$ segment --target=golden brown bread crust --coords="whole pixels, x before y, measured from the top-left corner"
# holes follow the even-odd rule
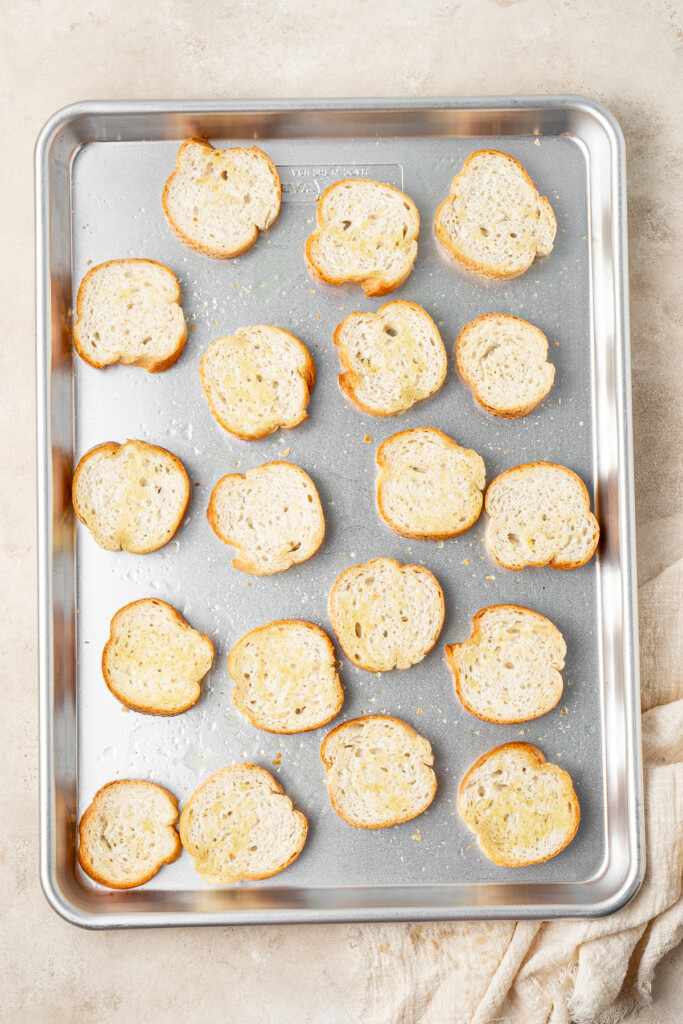
[[[184,824],[183,819],[194,798],[211,782],[216,774],[240,770],[246,768],[261,774],[269,783],[273,792],[284,795],[284,789],[280,784],[265,768],[249,763],[243,763],[225,768],[213,774],[197,787],[183,808],[180,818],[179,827],[181,841],[184,831]],[[243,874],[241,880],[255,881],[271,877],[283,871],[297,859],[304,847],[306,841],[308,829],[308,822],[306,817],[300,810],[293,808],[293,802],[289,800],[292,805],[292,813],[301,819],[303,831],[301,841],[298,847],[286,862],[272,871],[260,874],[256,873]]]
[[[555,217],[547,197],[541,197],[532,179],[522,164],[509,154],[498,151],[485,149],[473,152],[467,158],[460,173],[456,176],[451,186],[451,191],[439,206],[435,214],[434,225],[437,236],[446,253],[455,261],[468,270],[480,277],[502,280],[512,279],[522,275],[527,272],[533,260],[525,267],[514,271],[494,271],[487,266],[479,263],[452,247],[449,237],[440,225],[439,218],[442,208],[450,202],[455,190],[455,181],[466,173],[468,165],[475,157],[485,154],[489,155],[502,156],[517,165],[530,186],[534,189],[539,197],[539,202],[545,204]]]
[[[520,406],[502,411],[487,404],[477,392],[474,382],[468,375],[461,359],[461,349],[465,334],[470,329],[481,322],[497,318],[499,314],[484,314],[467,323],[460,332],[455,343],[455,355],[457,369],[461,377],[470,388],[477,403],[490,414],[506,419],[519,418],[526,416],[538,406],[545,396],[536,401]],[[507,319],[514,320],[528,327],[528,321],[510,314],[504,314]]]
[[[194,136],[185,140],[178,151],[175,169],[165,184],[162,196],[162,208],[168,224],[172,231],[182,243],[200,254],[216,259],[227,259],[234,258],[242,254],[254,245],[257,240],[259,232],[258,226],[254,225],[253,235],[246,243],[230,253],[225,253],[191,240],[181,232],[173,220],[168,208],[167,197],[170,182],[178,169],[183,151],[188,145],[200,145],[212,152],[217,148],[210,144],[206,138]],[[256,145],[251,147],[231,147],[245,149],[246,151],[256,153],[267,161],[278,189],[278,210],[269,227],[276,221],[280,211],[282,190],[281,181],[276,167],[268,155]]]
[[[329,637],[323,629],[314,624],[304,620],[287,619],[277,620],[255,628],[246,633],[236,641],[229,653],[227,663],[229,673],[236,685],[233,691],[241,684],[241,680],[235,673],[235,658],[234,653],[238,644],[272,626],[286,626],[292,624],[305,627],[315,634],[325,639],[333,659],[336,660],[336,653]],[[240,703],[238,710],[245,715],[254,727],[272,734],[285,735],[290,735],[308,731],[313,731],[327,724],[335,718],[341,709],[344,701],[344,695],[338,673],[335,674],[338,691],[337,702],[332,712],[326,719],[303,728],[291,729],[282,729],[268,728],[259,722],[246,703]]]
[[[390,715],[368,715],[356,718],[340,724],[328,733],[322,743],[320,753],[326,772],[332,767],[333,761],[326,757],[326,749],[328,742],[335,733],[347,726],[361,721],[382,720],[389,720],[398,724],[414,736],[421,736],[409,723]],[[328,790],[332,806],[336,813],[345,821],[354,827],[369,830],[375,830],[393,827],[411,820],[423,812],[433,801],[437,788],[437,783],[435,774],[432,769],[432,789],[430,802],[417,814],[411,814],[407,816],[400,816],[386,823],[376,824],[362,824],[350,821],[342,812],[332,792]]]
[[[336,286],[348,283],[357,283],[362,286],[364,294],[368,297],[380,297],[394,290],[403,284],[412,271],[415,261],[408,267],[405,274],[398,280],[388,280],[380,270],[368,275],[360,274],[335,278],[327,275],[316,265],[311,256],[313,232],[307,239],[304,248],[304,256],[309,273],[320,282]],[[324,190],[318,200],[316,223],[316,231],[325,226],[320,214],[321,206],[327,194],[336,188],[350,183],[355,184],[361,181],[371,184],[380,184],[384,187],[396,193],[409,202],[413,208],[417,218],[419,235],[419,212],[413,200],[398,188],[385,183],[377,183],[367,179],[341,179]]]
[[[299,338],[281,328],[270,325],[262,325],[266,327],[271,327],[288,335],[290,339],[298,344],[305,355],[305,366],[301,372],[308,391],[306,405],[300,418],[289,426],[281,429],[290,429],[304,421],[308,417],[307,404],[316,382],[316,374],[315,365],[309,351]],[[211,400],[209,392],[204,385],[204,377],[203,373],[204,359],[207,354],[208,349],[200,362],[200,376],[205,396],[211,412],[218,423],[229,433],[243,440],[257,440],[276,432],[282,427],[276,426],[271,430],[265,429],[258,433],[244,434],[229,426],[221,418]]]
[[[497,724],[519,724],[520,718],[506,719],[500,717],[494,718],[484,715],[473,708],[464,695],[461,687],[459,670],[454,658],[454,653],[468,642],[475,639],[480,633],[479,624],[484,614],[488,612],[500,609],[511,609],[527,615],[531,615],[543,622],[548,622],[547,617],[529,608],[512,604],[501,604],[485,607],[477,611],[472,618],[472,629],[468,641],[445,646],[447,665],[453,676],[457,696],[464,708],[472,715],[482,720]],[[539,717],[548,713],[551,708],[545,708]],[[562,699],[560,694],[554,706]],[[534,721],[533,717],[523,721]],[[477,764],[483,759],[480,758]]]
[[[84,813],[79,824],[79,845],[77,853],[78,860],[85,873],[97,883],[110,888],[124,890],[137,887],[145,883],[155,876],[164,864],[173,862],[178,859],[182,850],[180,838],[174,826],[178,821],[178,815],[177,811],[178,803],[177,798],[166,788],[154,783],[137,780],[115,780],[106,784],[98,790],[89,806]],[[154,786],[165,794],[172,802],[176,809],[175,819],[169,826],[174,832],[176,839],[176,844],[173,853],[156,867],[138,880],[126,884],[115,882],[101,875],[93,865],[84,842],[91,819],[95,815],[97,802],[103,792],[113,786],[117,785],[124,781],[127,785]]]
[[[350,314],[336,327],[333,337],[333,342],[337,349],[343,371],[338,377],[338,386],[345,399],[358,410],[372,416],[383,418],[397,415],[397,413],[389,412],[384,413],[371,408],[359,401],[354,392],[354,384],[360,377],[353,372],[348,356],[347,347],[339,341],[344,323],[352,316],[361,315],[365,316],[369,314],[358,311]],[[409,300],[393,300],[382,305],[373,315],[380,316],[387,306],[398,303],[411,307],[430,320],[438,337],[441,337],[438,328],[425,309],[418,304]],[[446,364],[439,385],[432,394],[439,390],[447,374],[447,362]]]
[[[171,540],[177,531],[182,521],[188,506],[190,494],[190,485],[188,475],[182,462],[172,453],[160,446],[153,445],[136,439],[133,443],[148,449],[161,451],[172,460],[181,471],[184,477],[186,495],[184,504],[172,534],[161,543],[144,549],[137,549],[134,553],[145,554],[159,549]],[[119,443],[113,442],[106,442],[92,448],[81,457],[74,474],[72,485],[72,502],[76,516],[82,524],[88,528],[85,523],[77,496],[79,481],[79,476],[89,458],[96,453],[103,452],[111,455],[123,446]]]
[[[233,568],[250,575],[275,575],[279,572],[288,570],[284,569],[276,572],[264,571],[252,562],[241,552],[239,547],[228,537],[221,532],[216,511],[217,493],[220,486],[226,479],[235,478],[246,479],[246,474],[233,473],[227,474],[218,481],[212,491],[207,510],[207,518],[212,529],[216,535],[224,543],[235,548],[236,556],[232,561]],[[272,466],[279,466],[286,465],[298,471],[313,487],[317,495],[317,489],[308,474],[298,465],[282,460],[265,463],[255,468],[260,470]],[[321,525],[316,535],[316,547],[309,557],[316,553],[322,543],[325,533],[325,522],[321,504],[320,506]],[[291,564],[302,564],[298,562]]]
[[[600,527],[595,516],[596,522],[596,536],[595,541],[588,555],[583,559],[565,563],[555,562],[551,560],[544,562],[528,562],[523,566],[509,565],[501,561],[489,550],[491,558],[505,568],[512,571],[519,571],[527,567],[541,567],[547,565],[556,570],[567,570],[581,567],[592,558],[597,548],[600,537]],[[584,482],[575,472],[564,466],[548,462],[523,463],[523,468],[527,469],[550,466],[564,471],[580,484],[585,500],[586,508],[590,513],[590,497]],[[484,507],[487,515],[491,515],[488,505],[490,491],[494,484],[508,474],[522,468],[520,465],[509,469],[500,474],[492,480],[487,489],[485,498]]]
[[[561,776],[567,778],[573,799],[573,830],[561,847],[546,856],[533,860],[520,861],[514,865],[500,859],[496,859],[490,852],[485,855],[499,866],[528,866],[549,860],[561,852],[575,837],[580,821],[580,807],[573,786],[571,776],[557,765],[551,766]],[[508,748],[523,748],[536,762],[539,767],[546,763],[546,758],[542,751],[534,745],[524,742],[513,742],[503,744],[489,751],[477,759],[468,770],[460,783],[458,799],[458,807],[460,814],[460,796],[471,774],[483,764],[493,754],[498,754]]]
[[[139,713],[157,716],[170,717],[180,714],[192,707],[198,700],[201,695],[201,690],[192,700],[172,711],[146,709],[122,697],[112,682],[107,665],[107,654],[114,637],[119,618],[125,613],[137,605],[151,602],[157,605],[164,606],[181,626],[186,626],[195,632],[199,632],[201,636],[211,647],[213,656],[214,648],[211,640],[203,633],[193,628],[175,608],[163,600],[156,598],[146,598],[131,602],[119,609],[112,618],[110,625],[110,634],[103,650],[101,663],[104,681],[112,694],[121,704]]]
[[[421,531],[411,532],[402,529],[389,519],[386,513],[382,498],[382,494],[384,482],[380,473],[377,480],[376,493],[378,509],[379,514],[386,526],[390,528],[393,532],[408,539],[431,540],[436,541],[450,539],[467,531],[478,519],[481,511],[466,525],[456,531],[438,532]],[[393,434],[382,443],[376,452],[376,461],[382,471],[386,464],[383,460],[383,449],[387,444],[403,434],[414,434],[420,431],[426,431],[439,434],[450,445],[458,449],[463,448],[452,438],[437,428],[424,427],[408,429]]]
[[[177,277],[166,265],[151,259],[125,258],[118,260],[110,260],[91,268],[86,274],[80,283],[77,299],[77,320],[73,329],[73,336],[74,346],[79,356],[90,365],[96,368],[103,368],[108,365],[113,365],[117,362],[126,365],[132,365],[140,367],[151,373],[162,372],[174,365],[179,358],[184,348],[187,338],[187,326],[184,322],[184,332],[175,350],[164,359],[155,359],[151,357],[145,357],[131,358],[127,356],[121,356],[113,363],[97,362],[91,359],[81,345],[80,332],[82,316],[83,297],[87,283],[92,275],[110,265],[123,262],[130,263],[142,263],[154,265],[162,268],[172,275],[176,283],[177,293],[173,301],[181,305],[181,291]]]
[[[366,665],[356,658],[356,654],[346,648],[343,637],[344,631],[341,623],[333,607],[333,597],[338,587],[346,575],[371,565],[378,561],[386,561],[391,562],[400,569],[411,569],[423,576],[428,577],[435,583],[438,590],[440,606],[439,614],[440,624],[433,642],[424,651],[424,657],[435,646],[443,626],[445,615],[445,602],[442,588],[435,575],[423,566],[411,564],[404,564],[393,558],[385,558],[380,556],[368,562],[349,567],[339,575],[332,586],[328,600],[328,613],[333,630],[347,658],[354,664],[366,671],[379,671],[376,667]]]

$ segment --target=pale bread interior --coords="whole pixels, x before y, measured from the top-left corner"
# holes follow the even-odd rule
[[[455,677],[458,696],[470,713],[488,721],[507,723],[529,721],[547,713],[557,704],[564,690],[560,671],[564,666],[566,645],[560,632],[551,621],[536,612],[512,605],[500,605],[484,609],[475,615],[471,637],[463,643],[446,647],[448,664]]]
[[[135,553],[144,553],[159,548],[171,539],[179,526],[189,498],[189,481],[181,463],[166,450],[137,440],[130,440],[121,445],[105,444],[85,454],[80,461],[74,479],[73,492],[74,508],[79,519],[92,533],[95,540],[103,548],[114,551],[122,549]]]
[[[324,631],[310,623],[296,620],[283,620],[264,625],[243,636],[233,647],[228,657],[228,668],[235,685],[230,694],[234,705],[256,727],[270,732],[286,734],[315,729],[330,721],[340,710],[343,700],[343,693],[335,667],[335,653],[331,642]]]
[[[80,831],[79,860],[85,871],[98,882],[113,888],[131,888],[149,880],[165,863],[175,860],[180,852],[179,838],[174,826],[178,819],[177,803],[168,791],[155,784],[136,780],[119,780],[104,787],[98,792],[81,820]]]
[[[286,462],[265,464],[247,471],[246,475],[232,474],[219,480],[212,493],[209,508],[209,521],[220,539],[236,548],[237,556],[232,562],[236,569],[257,575],[279,573],[311,557],[321,544],[324,536],[324,516],[316,488],[309,476],[297,466]]]
[[[508,568],[521,568],[526,565],[550,565],[554,567],[571,567],[584,564],[594,553],[599,537],[598,522],[590,511],[587,494],[579,477],[568,469],[548,463],[534,463],[517,467],[500,475],[490,484],[486,496],[486,511],[490,517],[487,527],[487,544],[492,557]]]
[[[268,157],[256,147],[220,150],[199,139],[189,139],[180,149],[175,170],[167,182],[164,192],[164,210],[173,230],[190,246],[218,258],[228,258],[242,252],[256,241],[259,231],[268,228],[277,217],[280,209],[281,185],[276,169]]]
[[[192,795],[182,811],[179,828],[182,845],[194,860],[195,870],[208,884],[229,884],[244,879],[266,878],[284,869],[294,860],[304,846],[307,830],[306,817],[293,808],[292,802],[269,773],[248,763],[222,769],[209,777]]]
[[[398,190],[378,182],[360,179],[340,181],[325,191],[318,204],[316,229],[305,244],[307,261],[316,274],[330,283],[357,282],[362,284],[366,295],[381,295],[401,284],[411,271],[417,255],[417,238],[419,230],[419,217],[417,209],[410,198]]]
[[[200,682],[212,667],[213,645],[203,634],[192,628],[178,612],[166,603],[157,599],[143,599],[123,607],[112,619],[110,637],[103,654],[103,672],[109,689],[124,704],[137,710],[155,714],[176,714],[189,708],[198,700],[201,690]]]
[[[570,776],[557,766],[546,763],[541,752],[525,743],[511,743],[495,749],[486,755],[467,773],[460,787],[458,809],[465,822],[477,836],[483,853],[497,864],[507,866],[519,866],[540,862],[557,854],[574,836],[579,822],[579,807]]]
[[[82,281],[78,294],[78,320],[74,329],[74,339],[79,354],[94,366],[100,367],[117,362],[139,365],[151,371],[165,368],[177,359],[184,345],[187,333],[185,319],[180,303],[180,289],[175,275],[166,267],[153,261],[142,259],[122,259],[108,262],[92,269]]]
[[[334,630],[347,657],[361,668],[374,672],[388,671],[394,668],[406,669],[420,661],[435,643],[443,625],[444,611],[443,595],[438,582],[431,572],[420,566],[402,565],[392,558],[377,558],[363,565],[352,567],[341,574],[333,585],[329,599],[329,616]]]
[[[471,386],[478,401],[486,408],[495,414],[514,417],[528,414],[549,392],[554,381],[555,367],[547,361],[548,343],[544,333],[532,324],[513,316],[492,314],[476,319],[464,327],[456,343],[456,356],[459,373]]]
[[[345,397],[364,411],[376,416],[385,416],[404,412],[417,402],[433,394],[441,387],[447,371],[447,357],[438,329],[429,315],[419,306],[411,302],[399,300],[384,304],[377,313],[353,313],[341,323],[334,334],[344,371],[339,377],[340,386]]]
[[[369,716],[344,723],[327,736],[321,748],[321,755],[326,767],[329,792],[335,811],[350,824],[363,828],[384,828],[407,821],[422,813],[432,801],[436,790],[436,778],[431,766],[434,760],[430,743],[405,722],[386,716]]]
[[[482,150],[474,153],[468,158],[461,173],[453,179],[451,194],[438,209],[435,222],[438,237],[449,253],[476,272],[502,278],[517,276],[527,270],[537,255],[547,255],[552,250],[556,229],[555,217],[547,199],[541,197],[523,169],[514,159],[503,153]]]
[[[418,538],[437,539],[452,537],[466,530],[478,519],[483,503],[482,491],[485,485],[485,464],[475,451],[460,447],[454,440],[438,430],[430,428],[418,428],[392,435],[378,448],[377,459],[380,470],[376,483],[379,512],[389,526],[401,535]]]
[[[300,341],[286,331],[272,326],[242,327],[232,335],[215,340],[202,357],[200,370],[203,389],[213,415],[226,430],[242,438],[260,438],[272,433],[281,427],[291,428],[299,424],[306,416],[306,409],[315,374],[310,356]]]

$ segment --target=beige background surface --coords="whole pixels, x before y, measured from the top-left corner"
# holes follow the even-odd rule
[[[142,0],[45,0],[22,5],[0,0],[2,22],[0,76],[5,157],[0,164],[1,283],[5,324],[0,354],[2,515],[0,519],[0,658],[3,700],[0,728],[3,821],[0,831],[0,1017],[6,1021],[66,1023],[220,1019],[228,1024],[359,1024],[353,928],[328,927],[109,933],[86,933],[68,926],[49,909],[38,884],[34,466],[33,203],[32,149],[39,128],[54,110],[76,100],[102,98],[413,95],[578,92],[597,98],[613,111],[627,135],[637,510],[641,602],[661,609],[661,628],[641,637],[644,682],[681,671],[667,635],[675,622],[675,606],[666,571],[681,557],[681,326],[683,319],[680,248],[683,237],[683,137],[680,112],[683,17],[675,0],[557,0],[412,0],[364,0],[264,0],[149,2]],[[654,992],[654,1006],[637,1019],[672,1024],[683,1021],[683,955],[679,949],[663,964]]]

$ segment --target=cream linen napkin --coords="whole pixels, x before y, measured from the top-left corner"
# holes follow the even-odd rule
[[[363,1020],[375,1024],[565,1024],[615,1024],[637,1005],[648,1001],[654,970],[661,958],[683,938],[683,902],[681,891],[683,864],[683,671],[680,642],[683,587],[683,559],[640,585],[640,618],[647,868],[643,887],[631,904],[613,916],[593,921],[455,923],[367,927],[355,929],[354,942],[365,979]]]

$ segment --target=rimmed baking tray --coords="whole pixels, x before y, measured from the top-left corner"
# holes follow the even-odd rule
[[[400,100],[80,103],[55,114],[41,132],[36,151],[41,770],[41,877],[48,900],[67,920],[89,927],[324,921],[596,916],[613,912],[634,896],[644,873],[641,791],[627,281],[624,145],[620,129],[608,111],[580,96]],[[239,634],[273,618],[302,617],[328,628],[325,598],[340,570],[381,554],[425,565],[434,572],[445,590],[447,617],[438,645],[417,667],[376,676],[341,663],[346,702],[337,723],[361,713],[385,711],[408,720],[433,742],[439,788],[433,807],[412,823],[379,832],[355,831],[333,814],[318,750],[326,729],[284,738],[251,729],[231,706],[225,655]],[[332,180],[353,176],[375,178],[404,188],[421,210],[419,254],[413,275],[391,298],[415,299],[437,320],[449,354],[448,387],[395,420],[366,418],[346,404],[337,390],[333,329],[349,311],[379,307],[356,288],[331,289],[310,279],[301,248],[315,221],[315,200]],[[309,841],[295,865],[271,880],[223,888],[206,887],[185,854],[138,891],[110,892],[93,884],[75,865],[76,821],[100,785],[117,777],[150,778],[172,789],[182,805],[200,780],[218,767],[244,759],[269,766],[310,821]],[[487,561],[483,518],[462,537],[440,544],[402,540],[382,526],[374,510],[374,456],[379,443],[398,429],[435,425],[484,456],[488,480],[510,466],[542,458],[568,465],[586,481],[603,530],[598,556],[582,569],[561,573],[546,569],[505,572]],[[479,147],[502,149],[520,159],[555,209],[559,228],[553,253],[515,281],[489,284],[461,274],[439,251],[432,229],[433,214],[466,156]],[[579,833],[565,852],[545,864],[513,871],[485,861],[454,809],[459,778],[475,758],[499,743],[523,737],[572,773],[583,812]],[[444,659],[444,643],[465,639],[475,610],[501,601],[525,604],[551,617],[568,643],[564,698],[552,713],[522,727],[481,723],[458,705]],[[248,253],[234,261],[210,261],[184,248],[164,223],[159,196],[181,140],[202,133],[220,146],[257,141],[277,164],[283,183],[282,216]],[[72,356],[70,337],[76,290],[89,265],[124,256],[148,256],[170,265],[180,280],[191,339],[176,367],[153,377],[136,368],[93,369]],[[194,485],[187,520],[170,545],[147,556],[103,552],[75,521],[69,501],[69,477],[78,458],[95,443],[137,437],[168,447],[184,461]],[[204,517],[211,488],[221,474],[285,457],[307,469],[320,491],[327,522],[326,544],[312,560],[277,577],[249,578],[235,571]],[[318,379],[305,424],[256,443],[231,440],[211,418],[199,385],[198,359],[214,338],[253,323],[276,323],[302,338],[315,359]],[[215,641],[216,663],[197,707],[174,719],[156,719],[124,711],[102,684],[100,660],[110,618],[124,603],[147,595],[166,598]],[[465,322],[484,312],[514,313],[538,324],[548,336],[557,379],[548,399],[531,415],[515,422],[490,418],[475,404],[453,367],[453,341]]]

